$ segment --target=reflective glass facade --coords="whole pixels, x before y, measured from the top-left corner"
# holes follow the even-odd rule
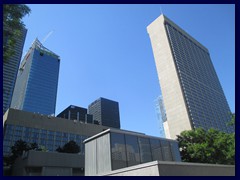
[[[167,137],[165,135],[163,123],[167,121],[166,113],[162,97],[160,95],[155,101],[155,108],[157,116],[157,118],[159,123],[159,127],[160,137],[165,137],[163,138]]]
[[[88,137],[83,135],[77,134],[54,131],[43,129],[34,128],[15,125],[7,124],[4,129],[3,150],[3,155],[9,155],[11,152],[11,148],[14,144],[16,141],[21,139],[26,142],[31,143],[36,143],[40,146],[44,146],[47,150],[51,151],[55,151],[59,146],[62,146],[71,140],[75,141],[80,147],[80,154],[84,154],[85,150],[83,142],[83,141]]]
[[[14,55],[8,59],[9,60],[3,62],[3,115],[6,111],[10,106],[15,85],[17,75],[21,59],[23,48],[27,31],[25,28],[24,29],[23,27],[21,36],[16,40]],[[4,43],[8,43],[7,36],[5,40],[4,38]]]
[[[180,153],[179,152],[178,145],[177,141],[151,137],[149,136],[142,136],[126,134],[122,133],[110,132],[111,150],[111,158],[112,170],[114,170],[135,165],[139,164],[153,161],[157,160],[164,161],[181,161]]]
[[[12,100],[11,107],[14,108],[30,112],[35,112],[48,115],[55,114],[55,110],[57,93],[58,80],[60,61],[59,56],[58,56],[49,50],[43,47],[38,40],[36,40],[24,58],[23,62],[22,62],[19,70],[17,79]]]

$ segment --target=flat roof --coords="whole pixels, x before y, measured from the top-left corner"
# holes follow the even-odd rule
[[[125,130],[119,129],[117,129],[110,128],[106,130],[95,135],[88,138],[83,141],[83,143],[86,143],[103,135],[111,132],[117,133],[130,135],[142,137],[148,138],[159,139],[170,141],[172,141],[176,142],[176,140],[170,139],[159,137],[147,135],[146,134],[132,131]]]

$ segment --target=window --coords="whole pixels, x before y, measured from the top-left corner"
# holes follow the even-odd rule
[[[163,157],[164,161],[173,161],[171,150],[169,142],[165,140],[161,140],[160,143],[161,141],[161,145],[163,152]]]
[[[173,156],[173,160],[179,162],[181,162],[181,158],[179,149],[178,144],[177,142],[170,142],[172,155]]]
[[[140,155],[141,163],[144,163],[152,161],[151,152],[149,140],[150,139],[146,138],[138,137],[139,146],[140,150]]]
[[[151,146],[152,158],[154,162],[154,160],[158,160],[162,161],[163,159],[163,157],[161,147],[160,141],[156,139],[150,139]]]
[[[114,170],[122,168],[127,167],[126,149],[125,144],[124,136],[123,134],[115,133],[111,133],[110,137],[111,139],[111,154],[112,166],[112,170]]]
[[[140,164],[140,158],[139,147],[138,140],[136,136],[129,135],[125,135],[126,144],[127,158],[128,166],[130,166]]]

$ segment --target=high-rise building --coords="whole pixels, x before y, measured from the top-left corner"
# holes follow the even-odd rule
[[[163,100],[161,96],[159,96],[155,101],[156,104],[155,105],[156,112],[158,121],[159,123],[159,127],[160,137],[166,137],[165,135],[164,126],[164,122],[165,124],[167,120],[166,115],[165,108],[163,102]]]
[[[165,16],[161,15],[147,27],[150,38],[159,79],[167,117],[166,126],[164,126],[167,138],[171,138],[175,139],[183,130],[189,130],[201,127],[205,129],[214,128],[226,132],[232,132],[234,127],[227,126],[227,122],[229,122],[231,118],[230,112],[231,112],[213,65],[211,61],[208,49],[206,48],[177,25]]]
[[[100,98],[96,100],[88,106],[88,113],[93,115],[93,119],[94,121],[98,121],[100,125],[116,128],[120,128],[120,122],[119,107],[118,102],[106,99],[101,97],[102,98]]]
[[[34,112],[49,115],[55,114],[55,110],[57,93],[58,80],[59,72],[60,60],[59,56],[43,46],[36,38],[23,60],[20,66],[13,95],[11,106],[13,108],[22,110],[30,112]]]
[[[14,89],[17,75],[19,66],[20,64],[23,48],[26,36],[27,30],[28,29],[23,28],[21,32],[21,33],[20,37],[16,38],[16,43],[14,49],[14,55],[9,58],[8,60],[3,62],[3,115],[6,111],[10,106]],[[6,36],[3,43],[8,43],[8,40]]]

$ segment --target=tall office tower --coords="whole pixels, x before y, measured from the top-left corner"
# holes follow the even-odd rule
[[[189,130],[201,127],[205,129],[214,128],[226,132],[230,132],[234,131],[233,127],[227,126],[227,122],[229,122],[231,118],[230,113],[231,112],[216,73],[210,58],[209,51],[202,45],[182,29],[165,16],[161,15],[147,27],[151,42],[162,93],[167,117],[167,127],[164,131],[169,130],[166,134],[167,138],[171,138],[175,139],[183,130]]]
[[[15,87],[12,100],[11,107],[14,108],[30,112],[34,112],[42,114],[49,115],[55,114],[55,110],[57,93],[58,80],[59,72],[60,60],[59,56],[54,53],[46,48],[40,43],[37,38],[33,43],[23,60],[21,64],[19,69]]]
[[[106,99],[101,97],[102,98],[100,98],[96,100],[88,106],[88,113],[93,115],[93,119],[94,121],[98,121],[100,125],[116,128],[120,128],[120,122],[119,107],[118,102]]]
[[[157,112],[157,117],[159,124],[160,137],[167,137],[165,136],[164,125],[166,122],[167,121],[165,108],[163,102],[163,100],[161,96],[159,96],[155,101],[156,105],[155,103],[156,114]]]
[[[3,65],[3,115],[10,106],[14,89],[17,75],[18,70],[21,59],[23,48],[27,31],[27,29],[23,28],[21,32],[21,36],[20,37],[16,39],[16,42],[14,50],[14,55],[7,60],[6,63],[4,60]],[[4,39],[3,43],[8,43],[7,36],[6,39]]]

